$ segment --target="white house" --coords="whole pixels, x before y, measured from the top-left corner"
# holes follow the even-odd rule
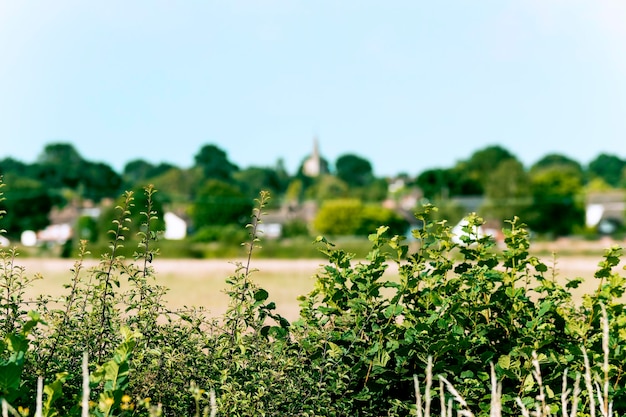
[[[187,225],[186,221],[175,214],[171,212],[165,212],[164,217],[165,227],[164,238],[170,240],[181,240],[185,238],[187,234]]]

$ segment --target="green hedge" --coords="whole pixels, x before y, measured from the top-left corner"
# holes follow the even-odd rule
[[[321,236],[315,244],[327,258],[312,292],[301,297],[301,316],[292,324],[276,313],[269,293],[253,284],[253,260],[238,265],[237,272],[227,279],[230,304],[224,316],[210,317],[200,309],[169,310],[162,300],[167,289],[157,285],[151,263],[158,253],[149,215],[143,220],[134,262],[119,255],[130,197],[120,208],[109,251],[96,268],[85,271],[82,264],[87,248],[81,244],[65,298],[55,301],[46,296],[33,304],[24,299],[24,288],[34,281],[19,265],[15,251],[0,248],[0,394],[19,414],[34,413],[38,377],[43,381],[42,415],[80,416],[85,384],[90,388],[88,412],[96,416],[165,415],[286,416],[415,416],[422,407],[434,414],[442,412],[440,404],[486,416],[496,402],[504,415],[520,415],[522,407],[559,412],[563,378],[573,388],[578,373],[598,382],[601,393],[598,398],[582,381],[578,412],[590,413],[590,400],[608,399],[619,415],[626,411],[626,391],[622,378],[626,364],[626,315],[621,301],[626,279],[616,271],[622,248],[609,248],[595,273],[598,289],[576,305],[569,291],[581,283],[571,279],[564,288],[553,280],[545,265],[529,254],[528,231],[514,219],[504,231],[506,249],[496,252],[492,238],[472,235],[483,220],[470,215],[463,243],[454,243],[447,223],[427,221],[429,208],[418,216],[425,226],[412,232],[418,244],[410,250],[401,236],[388,235],[386,226],[371,234],[369,254],[362,260]],[[262,194],[253,216],[246,253],[252,257],[258,244],[256,229],[267,196]],[[388,280],[385,273],[390,263],[398,263],[400,279]],[[433,388],[428,381],[415,388],[425,374],[434,379]],[[129,288],[120,288],[121,276],[128,278]],[[438,390],[437,381],[455,387]],[[502,388],[492,390],[492,381],[498,380]]]

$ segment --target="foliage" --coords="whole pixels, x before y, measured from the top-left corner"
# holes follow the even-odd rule
[[[3,220],[3,226],[9,236],[14,237],[19,237],[20,233],[26,230],[39,230],[45,228],[49,223],[48,214],[56,201],[50,194],[43,183],[36,180],[20,177],[9,174],[4,179],[6,186],[5,194],[7,198],[3,201],[0,201],[0,209],[4,210],[6,214]]]
[[[577,227],[583,227],[585,213],[583,203],[579,197],[582,193],[582,174],[570,165],[563,165],[534,170],[531,176],[531,189],[533,197],[533,202],[528,211],[520,214],[531,229],[538,233],[548,233],[554,236],[570,235]]]
[[[547,154],[531,166],[530,171],[531,175],[538,171],[557,168],[562,169],[568,169],[577,176],[582,177],[583,173],[583,169],[580,163],[565,155],[559,154]]]
[[[520,162],[514,159],[509,159],[500,163],[485,181],[485,202],[481,210],[484,216],[503,222],[508,219],[512,218],[516,215],[522,215],[527,212],[532,202],[532,197],[530,183],[530,179]]]
[[[415,179],[415,183],[422,191],[425,198],[432,200],[438,198],[447,197],[453,187],[452,183],[453,179],[450,173],[450,170],[442,169],[428,169],[419,174]]]
[[[263,167],[250,167],[238,171],[233,174],[234,179],[244,194],[251,200],[258,196],[261,191],[265,191],[269,192],[273,195],[279,195],[283,194],[286,188],[286,185],[283,178],[281,178],[279,171],[271,168]]]
[[[589,163],[587,172],[590,179],[597,178],[601,178],[612,187],[617,187],[626,185],[626,177],[624,176],[626,167],[626,161],[615,155],[611,155],[604,153],[599,155]]]
[[[169,207],[175,207],[182,205],[183,209],[193,198],[200,184],[202,184],[201,172],[198,168],[184,170],[176,167],[172,167],[164,171],[160,171],[158,166],[153,170],[160,173],[151,177],[149,183],[153,184],[155,188],[159,190],[160,199]],[[133,183],[138,185],[138,182]]]
[[[35,166],[36,178],[42,182],[48,189],[60,191],[66,189],[79,192],[81,197],[98,201],[105,197],[111,197],[119,192],[123,179],[107,164],[85,160],[70,143],[53,143],[47,145],[39,157]]]
[[[211,225],[244,224],[246,216],[250,212],[252,204],[240,190],[235,186],[225,182],[217,180],[208,180],[202,188],[198,191],[192,213],[193,225],[198,230],[205,226]]]
[[[111,223],[115,220],[118,215],[119,208],[130,195],[132,199],[132,205],[129,207],[128,220],[123,233],[125,239],[129,239],[135,236],[140,231],[142,226],[143,212],[146,206],[148,197],[143,189],[135,189],[127,192],[116,200],[114,204],[105,208],[98,218],[97,223],[98,237],[102,240],[108,240],[109,228]],[[164,210],[163,203],[157,194],[152,196],[156,191],[152,185],[150,185],[151,192],[151,202],[152,208],[156,213],[158,217],[154,220],[156,230],[163,230],[165,225],[164,220]]]
[[[460,162],[455,166],[455,170],[462,180],[461,183],[465,183],[463,194],[483,194],[486,185],[491,177],[494,170],[502,163],[512,160],[516,160],[513,154],[501,146],[496,145],[492,145],[474,152],[469,159]]]
[[[217,146],[212,144],[208,144],[201,147],[201,148],[194,158],[195,162],[195,166],[201,168],[203,175],[205,179],[213,179],[228,182],[232,180],[233,174],[239,170],[238,166],[228,160],[226,152]]]
[[[287,221],[287,222],[283,224],[282,231],[282,238],[291,238],[301,236],[310,236],[310,231],[307,223],[303,220],[297,219]]]
[[[40,380],[44,397],[41,416],[79,416],[83,410],[94,416],[203,415],[403,416],[421,412],[424,397],[433,413],[447,406],[486,417],[496,397],[506,417],[537,405],[559,415],[563,378],[571,387],[583,372],[588,380],[580,390],[594,393],[594,383],[603,384],[598,390],[605,411],[610,403],[619,414],[626,410],[626,388],[623,379],[626,363],[626,312],[620,300],[626,289],[626,278],[616,271],[622,255],[621,247],[608,248],[595,274],[599,288],[577,306],[569,293],[581,280],[571,280],[564,288],[555,282],[546,265],[529,254],[529,234],[516,217],[505,227],[505,248],[497,251],[493,239],[475,234],[484,220],[471,214],[461,244],[454,241],[446,221],[432,221],[431,205],[416,215],[422,227],[412,232],[418,244],[409,247],[402,236],[390,234],[387,226],[378,227],[369,237],[370,252],[361,260],[320,235],[315,243],[328,259],[318,273],[314,291],[301,297],[301,319],[291,324],[277,312],[268,292],[254,283],[253,257],[261,243],[257,232],[270,196],[262,191],[252,212],[243,261],[236,262],[233,275],[227,278],[229,305],[222,317],[212,318],[192,307],[170,311],[162,299],[168,290],[157,284],[153,264],[160,255],[153,187],[145,187],[133,256],[122,256],[136,195],[128,191],[117,206],[110,234],[109,250],[94,267],[86,270],[87,242],[82,240],[63,298],[56,300],[43,296],[34,304],[24,299],[24,288],[33,282],[16,263],[16,250],[0,250],[0,396],[26,415],[34,408]],[[425,393],[414,383],[417,375],[432,375],[448,388]],[[391,264],[397,264],[400,280],[387,279],[387,270]],[[581,401],[575,411],[583,415],[596,406]],[[539,375],[539,366],[550,373]],[[430,403],[430,395],[442,401]]]
[[[317,177],[311,185],[306,191],[306,195],[309,199],[321,202],[328,200],[345,198],[348,196],[349,190],[348,184],[342,180],[330,174],[324,174]]]
[[[326,370],[320,377],[342,385],[336,391],[335,402],[349,401],[350,415],[381,415],[381,410],[390,409],[394,401],[407,402],[412,396],[410,381],[413,374],[423,374],[429,357],[433,358],[435,374],[445,376],[474,409],[487,404],[490,393],[487,387],[489,376],[485,369],[485,363],[494,362],[497,378],[503,382],[502,407],[506,415],[515,413],[514,399],[519,395],[525,405],[533,403],[535,387],[531,380],[532,352],[538,352],[540,363],[552,371],[543,381],[554,390],[566,368],[582,369],[580,347],[602,332],[597,321],[600,300],[611,306],[613,323],[623,322],[613,329],[611,374],[619,380],[624,364],[618,340],[624,343],[626,318],[616,298],[623,294],[625,279],[612,272],[617,260],[617,249],[607,252],[602,270],[596,276],[612,276],[613,281],[579,307],[574,306],[568,288],[575,288],[579,282],[573,280],[565,289],[544,275],[549,269],[537,259],[528,255],[528,234],[516,219],[505,232],[507,248],[500,255],[493,251],[495,243],[488,237],[478,237],[475,231],[483,222],[476,215],[470,217],[463,243],[453,244],[449,227],[444,223],[429,223],[426,215],[419,215],[426,227],[412,233],[422,243],[416,253],[410,253],[399,237],[385,238],[386,228],[382,227],[371,237],[373,248],[365,262],[353,262],[353,255],[334,247],[327,239],[319,238],[330,263],[319,276],[315,290],[302,299],[302,319],[298,324],[304,336],[311,368]],[[400,283],[384,280],[387,257],[383,250],[386,244],[395,249],[401,277]],[[621,403],[624,390],[615,385],[613,393],[615,404]],[[322,366],[332,358],[332,367]]]
[[[338,178],[342,180],[351,187],[361,187],[369,185],[374,178],[372,165],[369,161],[355,154],[343,154],[335,161],[336,174]]]
[[[325,201],[320,208],[314,221],[313,226],[318,233],[336,235],[367,236],[370,231],[381,225],[387,225],[392,229],[393,233],[400,234],[404,234],[408,226],[408,222],[391,209],[383,208],[377,205],[363,204],[360,200],[354,199],[338,199]]]
[[[226,244],[234,244],[239,245],[247,236],[246,232],[239,225],[233,224],[228,224],[224,225],[208,225],[204,226],[195,232],[191,239],[194,242],[220,242]]]
[[[133,187],[137,184],[147,182],[155,177],[159,176],[176,167],[167,163],[161,163],[156,165],[142,159],[135,159],[126,163],[123,169],[122,175],[124,181],[129,187]]]

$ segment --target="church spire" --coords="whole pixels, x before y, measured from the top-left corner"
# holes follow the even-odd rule
[[[320,175],[322,170],[321,163],[321,159],[319,151],[319,145],[317,136],[314,136],[313,141],[313,149],[312,154],[308,157],[304,163],[303,168],[303,173],[310,177],[316,177]]]

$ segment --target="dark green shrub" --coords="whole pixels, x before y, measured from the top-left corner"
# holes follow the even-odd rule
[[[246,239],[247,233],[241,226],[233,224],[226,225],[208,225],[201,228],[193,234],[191,240],[195,242],[217,242],[225,244],[233,244],[238,245]]]
[[[310,236],[310,232],[309,227],[306,221],[298,219],[294,219],[289,221],[282,225],[282,232],[281,237],[285,238],[289,238],[305,236]]]

